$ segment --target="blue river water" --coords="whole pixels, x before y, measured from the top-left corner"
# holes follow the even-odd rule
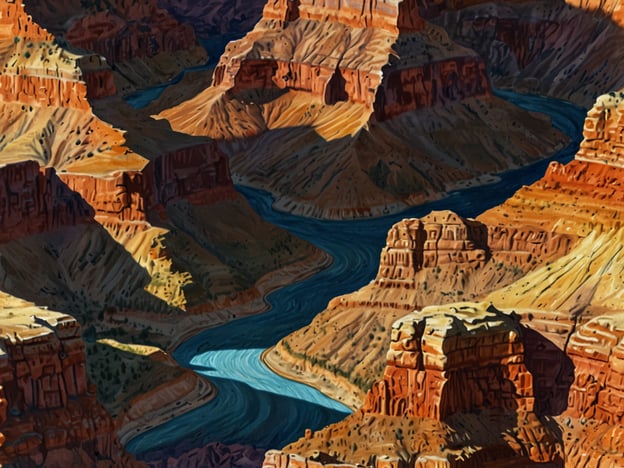
[[[205,331],[182,344],[173,355],[180,364],[208,377],[219,389],[218,395],[214,400],[199,408],[156,427],[127,443],[127,450],[140,456],[148,451],[174,448],[178,445],[199,446],[212,442],[251,444],[263,448],[279,448],[302,436],[306,428],[317,429],[344,418],[349,409],[308,386],[279,377],[268,369],[259,359],[262,351],[293,331],[309,323],[333,297],[356,290],[373,279],[377,271],[380,252],[391,225],[406,217],[420,217],[436,209],[450,209],[466,217],[473,217],[505,200],[523,185],[530,184],[541,177],[550,161],[568,162],[572,159],[582,138],[582,127],[586,111],[569,103],[549,98],[497,91],[497,95],[526,109],[550,115],[555,126],[570,136],[571,144],[554,156],[529,166],[502,174],[499,182],[490,185],[454,192],[445,199],[413,208],[399,214],[373,219],[349,221],[325,221],[302,218],[273,210],[271,195],[260,191],[243,187],[237,187],[257,212],[266,220],[284,228],[331,254],[334,260],[330,267],[303,281],[277,290],[267,297],[272,309],[265,313],[242,319]]]

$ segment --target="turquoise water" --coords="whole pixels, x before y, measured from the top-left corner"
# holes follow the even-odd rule
[[[284,379],[271,372],[260,360],[261,352],[289,333],[309,323],[335,296],[354,291],[373,279],[377,270],[380,251],[385,242],[386,233],[392,224],[406,217],[420,217],[435,209],[450,209],[464,216],[473,217],[505,200],[523,185],[531,183],[541,177],[550,161],[569,162],[577,151],[586,111],[569,103],[548,98],[498,91],[499,96],[529,110],[550,114],[555,125],[571,137],[571,144],[553,157],[530,166],[503,174],[500,182],[486,186],[454,192],[446,199],[411,209],[402,213],[381,218],[351,221],[323,221],[307,219],[274,211],[270,194],[244,187],[237,188],[263,218],[292,232],[331,254],[335,260],[330,267],[308,279],[281,289],[267,296],[272,310],[260,315],[239,320],[204,332],[181,345],[173,355],[180,364],[206,376],[218,386],[219,394],[214,400],[199,408],[159,426],[131,440],[126,447],[139,456],[148,451],[173,448],[177,445],[198,446],[214,441],[249,444],[264,448],[281,447],[301,437],[306,428],[317,429],[344,418],[349,409],[308,386]]]

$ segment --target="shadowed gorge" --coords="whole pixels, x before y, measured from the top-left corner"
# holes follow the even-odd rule
[[[624,387],[622,297],[624,81],[621,52],[624,8],[619,0],[265,0],[261,1],[187,0],[0,0],[0,463],[9,466],[197,466],[251,468],[401,468],[619,466],[622,461]]]

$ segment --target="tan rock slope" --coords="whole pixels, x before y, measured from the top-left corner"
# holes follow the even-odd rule
[[[423,272],[417,266],[429,264],[426,240],[452,239],[455,232],[455,242],[441,245],[434,258],[444,258],[449,266],[473,258],[473,265],[464,263],[464,270],[485,271],[478,262],[484,245],[490,246],[493,259],[501,246],[509,246],[507,261],[518,260],[518,278],[505,287],[476,289],[471,297],[487,300],[479,306],[457,304],[422,308],[427,300],[438,301],[435,290],[428,293],[420,283],[420,299],[409,298],[419,311],[398,320],[392,333],[385,370],[378,375],[362,409],[343,422],[308,436],[284,450],[289,454],[270,452],[264,462],[268,468],[298,466],[304,456],[320,465],[365,463],[369,466],[435,466],[488,466],[509,454],[522,467],[529,455],[533,463],[549,461],[557,466],[617,466],[621,460],[622,446],[620,345],[622,340],[622,251],[620,139],[624,100],[620,92],[601,96],[586,118],[583,143],[574,161],[566,165],[552,163],[542,180],[523,188],[502,205],[479,216],[477,221],[437,229],[409,219],[392,228],[379,272],[403,276],[408,290]],[[334,331],[349,330],[351,323],[361,319],[367,332],[393,312],[397,314],[407,294],[396,286],[386,293],[397,305],[376,304],[369,306],[371,321],[354,302],[352,318],[330,322],[328,311],[316,318],[312,325],[284,339],[266,359],[281,371],[290,367],[289,375],[301,376],[301,370],[323,375],[340,388],[344,379],[351,381],[352,403],[361,395],[353,376],[341,370],[367,356],[362,343]],[[523,359],[511,356],[515,345],[493,338],[498,322],[490,317],[481,331],[477,331],[481,314],[473,315],[474,311],[485,309],[518,324],[524,351]],[[518,381],[531,386],[536,418],[522,416],[524,404],[508,404],[498,398],[527,396]],[[485,431],[493,430],[486,438],[490,443],[502,437],[513,448],[488,452],[486,441],[476,450],[468,449]],[[482,407],[513,409],[518,415],[491,417]],[[310,330],[331,329],[321,340],[325,348],[320,352]],[[380,371],[378,355],[367,363],[369,375]],[[501,371],[491,366],[516,365],[502,373],[508,380],[499,385]],[[481,365],[487,367],[488,385],[479,377]],[[499,234],[512,234],[509,239],[524,240],[514,246]],[[341,299],[345,304],[362,294],[362,290]],[[379,295],[379,276],[374,285],[366,287]],[[474,234],[480,224],[491,236]],[[367,346],[376,346],[376,336],[371,332]],[[437,418],[448,421],[450,428],[433,423]],[[545,434],[556,437],[546,444]],[[492,233],[498,233],[498,241],[492,242]],[[540,440],[551,449],[543,451]],[[482,342],[493,348],[485,352]],[[439,255],[448,248],[452,255]],[[507,420],[509,427],[497,426]],[[374,432],[380,437],[365,437]]]
[[[547,118],[528,113],[492,96],[482,59],[475,52],[452,41],[443,29],[425,21],[419,13],[419,3],[410,1],[337,3],[269,1],[257,26],[241,40],[230,43],[215,70],[212,87],[184,103],[160,113],[178,131],[220,139],[231,161],[236,181],[273,191],[278,209],[313,217],[344,218],[379,215],[442,196],[460,183],[483,182],[482,174],[516,167],[544,156],[564,143],[562,135],[551,128]]]
[[[0,239],[0,304],[9,308],[13,296],[73,316],[80,322],[89,341],[87,367],[90,380],[97,383],[98,398],[115,417],[115,429],[124,441],[153,425],[205,402],[216,394],[212,386],[194,374],[177,368],[161,349],[170,349],[200,329],[266,309],[264,295],[273,289],[317,270],[330,260],[307,243],[262,220],[233,188],[225,155],[209,139],[192,137],[172,132],[168,126],[128,107],[117,95],[109,66],[90,52],[73,53],[62,47],[26,13],[21,3],[0,1],[0,59],[2,66],[0,93],[0,224],[3,230]]]

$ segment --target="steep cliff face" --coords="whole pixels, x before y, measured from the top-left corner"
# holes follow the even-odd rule
[[[68,465],[79,464],[112,466],[116,464],[139,465],[123,451],[116,435],[113,420],[96,399],[93,385],[88,382],[86,374],[84,345],[82,341],[80,327],[72,317],[33,307],[35,306],[4,309],[2,313],[2,353],[0,357],[0,377],[3,389],[3,417],[2,434],[5,439],[0,451],[0,461],[4,464],[29,465]]]
[[[6,242],[10,240],[35,234],[52,231],[64,227],[92,221],[93,211],[78,194],[68,189],[58,177],[53,168],[43,169],[34,161],[29,161],[24,163],[12,164],[0,168],[0,227],[2,231],[0,242]]]
[[[54,0],[26,3],[26,8],[33,16],[37,22],[47,28],[63,41],[75,48],[97,54],[106,59],[105,70],[88,79],[93,91],[90,97],[103,97],[113,95],[98,90],[103,86],[111,92],[114,83],[114,89],[124,94],[169,80],[186,68],[205,63],[207,59],[205,50],[200,47],[192,27],[180,23],[165,10],[158,7],[156,1],[140,2],[132,0],[119,0],[103,4],[94,1],[80,2],[58,2]]]
[[[520,316],[502,312],[490,304],[457,303],[452,305],[428,307],[401,318],[394,326],[383,379],[372,387],[363,408],[343,421],[316,432],[309,431],[303,438],[279,452],[269,452],[265,459],[265,468],[287,468],[301,466],[354,466],[358,464],[375,467],[470,467],[506,464],[563,466],[563,444],[557,439],[558,432],[536,412],[536,406],[542,406],[541,414],[552,414],[551,407],[537,403],[549,395],[539,388],[544,380],[550,380],[542,359],[534,355],[532,342],[539,341],[543,347],[549,342],[542,337],[538,339],[520,324]],[[563,354],[556,348],[554,354]]]
[[[531,161],[557,148],[564,140],[546,121],[493,97],[482,59],[473,51],[453,42],[442,28],[422,20],[417,2],[307,2],[271,1],[266,4],[261,21],[242,39],[229,43],[214,72],[213,86],[191,99],[160,114],[178,131],[222,139],[231,161],[234,178],[238,182],[271,190],[276,196],[276,208],[306,216],[329,218],[348,218],[379,215],[442,196],[459,181],[481,183],[483,172],[495,172]],[[509,137],[487,142],[494,133]],[[455,132],[457,128],[471,127],[472,132]]]
[[[624,18],[620,1],[567,0],[558,2],[461,2],[450,10],[445,2],[428,12],[433,21],[443,26],[456,41],[478,51],[485,60],[495,85],[499,87],[512,87],[516,89],[568,99],[587,107],[592,105],[597,96],[609,89],[620,89],[624,84],[621,66],[622,51],[611,45],[622,42]]]
[[[396,224],[388,233],[387,242],[381,254],[379,271],[374,281],[355,292],[333,299],[325,310],[314,319],[311,324],[284,338],[265,358],[273,368],[295,378],[309,380],[356,407],[362,402],[363,394],[373,382],[382,377],[384,354],[391,342],[387,331],[397,319],[414,308],[480,298],[489,292],[513,283],[527,273],[551,261],[569,253],[578,241],[578,236],[554,232],[530,226],[487,225],[479,221],[462,218],[450,211],[433,212],[420,219],[408,219]]]

